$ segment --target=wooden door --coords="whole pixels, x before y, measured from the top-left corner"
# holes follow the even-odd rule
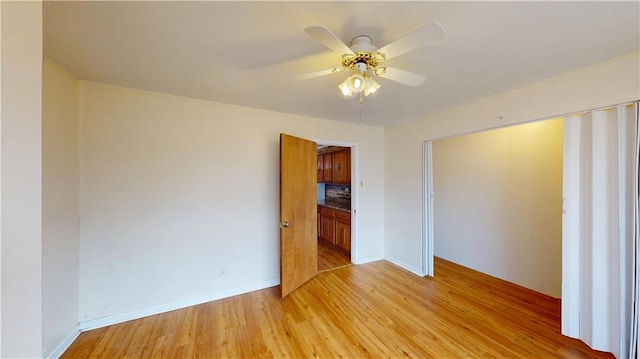
[[[317,148],[316,143],[281,133],[280,138],[280,223],[281,261],[281,293],[283,298],[317,274],[317,215],[316,194]]]

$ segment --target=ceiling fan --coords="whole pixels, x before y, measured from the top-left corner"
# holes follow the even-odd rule
[[[328,48],[340,55],[342,59],[340,66],[336,66],[326,69],[305,74],[298,76],[299,79],[309,79],[349,70],[350,74],[338,87],[345,97],[350,97],[358,93],[362,102],[362,95],[368,96],[376,92],[380,87],[373,77],[382,78],[398,82],[405,85],[416,87],[421,85],[426,80],[425,76],[385,65],[386,61],[444,38],[445,32],[441,25],[434,23],[430,23],[413,32],[385,46],[378,48],[372,44],[372,40],[369,36],[361,35],[352,39],[349,47],[328,29],[321,25],[306,27],[305,32]]]

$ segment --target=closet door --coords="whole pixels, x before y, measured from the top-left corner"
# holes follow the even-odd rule
[[[562,334],[580,339],[594,349],[611,352],[617,357],[625,356],[629,347],[632,306],[631,302],[633,262],[634,220],[636,213],[632,202],[638,191],[634,187],[634,173],[637,169],[635,151],[635,137],[638,130],[637,103],[569,116],[564,119],[563,196],[563,249]]]

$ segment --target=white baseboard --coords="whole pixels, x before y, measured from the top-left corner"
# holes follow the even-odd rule
[[[80,322],[78,326],[80,331],[82,332],[99,328],[124,322],[188,307],[245,293],[272,287],[280,284],[279,279],[253,284],[232,289],[214,293],[204,296],[184,300],[177,302],[156,306],[132,312],[121,314]]]
[[[376,256],[374,257],[369,257],[362,259],[358,258],[360,259],[356,262],[353,263],[357,265],[364,264],[381,260],[384,260],[385,258],[381,256]]]
[[[390,257],[387,257],[384,259],[410,272],[418,276],[423,277],[426,275],[421,269],[410,265],[404,262],[394,258]]]
[[[43,358],[47,358],[56,359],[60,358],[62,355],[76,339],[80,335],[81,331],[78,323],[73,329],[59,344],[55,349],[49,353],[43,353]]]

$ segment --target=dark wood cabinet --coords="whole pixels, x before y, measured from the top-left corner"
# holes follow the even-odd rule
[[[319,228],[320,238],[334,245],[335,245],[335,217],[334,210],[328,207],[320,206],[320,224]]]
[[[352,252],[351,251],[351,231],[350,224],[344,223],[340,221],[336,220],[335,223],[335,228],[336,232],[335,239],[335,245],[339,248],[348,253]]]
[[[326,183],[351,184],[351,172],[350,165],[351,161],[350,156],[350,148],[344,148],[336,151],[324,153],[317,156],[318,160],[317,166],[318,178],[317,182],[322,183]]]
[[[319,206],[318,236],[323,240],[337,247],[350,255],[351,249],[351,230],[350,226],[351,218],[351,213],[347,211],[338,210],[323,206]]]
[[[332,153],[332,177],[333,183],[350,184],[350,149],[346,149],[338,151]]]
[[[324,158],[322,154],[318,154],[317,159],[317,182],[319,183],[323,183],[324,181]]]
[[[331,153],[327,153],[322,155],[323,159],[323,182],[328,183],[333,183],[333,174],[332,159],[332,155]]]
[[[335,218],[335,245],[339,248],[348,253],[352,252],[351,251],[351,213],[346,211],[334,210]]]
[[[317,235],[320,239],[321,237],[321,222],[320,217],[321,219],[320,210],[321,207],[318,204],[317,209]]]

